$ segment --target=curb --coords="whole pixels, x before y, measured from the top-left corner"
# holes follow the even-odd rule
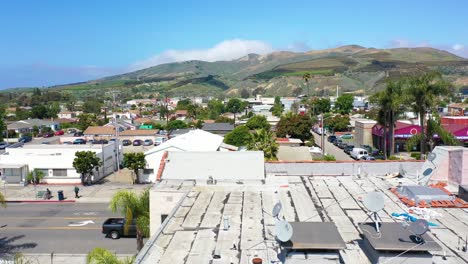
[[[10,203],[72,203],[77,201],[75,200],[65,200],[61,201],[55,200],[8,200],[5,202]]]

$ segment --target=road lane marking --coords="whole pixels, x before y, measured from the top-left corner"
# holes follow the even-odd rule
[[[90,220],[85,220],[87,221],[82,221],[75,223],[74,223],[67,225],[71,227],[84,226],[88,224],[95,224],[94,221]]]
[[[4,217],[0,217],[0,219],[19,219],[30,220],[28,219],[37,220],[50,220],[57,219],[72,220],[76,220],[95,219],[106,219],[110,217],[24,217],[20,216],[16,217],[10,216],[6,216]]]
[[[103,228],[97,227],[70,227],[66,226],[68,227],[6,227],[0,228],[0,231],[9,230],[100,230]]]

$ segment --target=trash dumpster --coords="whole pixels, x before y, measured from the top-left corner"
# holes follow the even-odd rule
[[[64,200],[64,197],[63,190],[59,190],[58,193],[58,200],[60,201]]]

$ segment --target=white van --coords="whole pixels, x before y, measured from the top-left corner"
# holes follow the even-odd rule
[[[352,152],[351,153],[351,157],[357,160],[363,159],[364,157],[368,157],[368,151],[362,148],[353,148]]]

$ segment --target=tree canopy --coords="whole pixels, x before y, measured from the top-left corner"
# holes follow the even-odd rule
[[[97,157],[96,153],[92,151],[77,151],[75,154],[75,158],[73,162],[73,166],[76,170],[76,171],[82,175],[81,179],[82,183],[89,182],[90,180],[90,175],[93,175],[95,169],[102,165],[102,164],[101,160]]]
[[[248,145],[248,150],[263,151],[265,160],[277,160],[277,154],[279,146],[272,132],[268,130],[262,129],[252,132],[251,139]]]
[[[133,170],[135,178],[133,182],[138,181],[138,172],[140,169],[144,169],[146,165],[146,162],[144,153],[140,152],[133,152],[131,153],[124,153],[124,158],[123,162],[124,166],[132,170]]]
[[[280,117],[282,114],[284,110],[284,107],[279,96],[276,96],[275,99],[273,107],[271,109],[272,114],[275,116]]]
[[[335,108],[338,113],[345,114],[349,114],[353,108],[354,98],[355,97],[351,94],[344,94],[340,96],[339,96],[336,101],[335,104]]]
[[[276,133],[278,137],[286,137],[287,135],[293,138],[298,138],[304,141],[309,140],[312,136],[310,131],[312,127],[313,123],[311,117],[306,115],[292,114],[287,114],[289,115],[282,116],[276,127]]]
[[[254,115],[247,121],[246,125],[250,130],[254,130],[261,129],[269,130],[271,126],[268,122],[265,116],[259,115]]]
[[[150,212],[150,208],[149,189],[145,189],[141,194],[137,194],[131,191],[126,190],[122,190],[114,194],[109,206],[113,213],[119,212],[125,217],[124,234],[128,233],[129,227],[133,220],[137,221],[136,222],[136,230],[137,250],[140,251],[144,245],[143,238],[149,236]]]
[[[240,147],[241,146],[247,146],[251,139],[251,137],[250,132],[248,127],[244,125],[240,125],[233,129],[232,131],[225,135],[224,140],[225,143],[228,144]]]
[[[188,128],[188,124],[181,120],[171,120],[173,121],[169,121],[166,128],[167,130],[182,129]]]

